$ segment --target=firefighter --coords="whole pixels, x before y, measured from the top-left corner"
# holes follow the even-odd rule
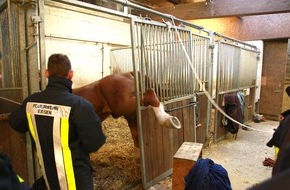
[[[70,61],[67,55],[61,54],[52,54],[49,58],[45,74],[48,79],[48,83],[44,91],[35,93],[25,99],[20,107],[11,113],[9,117],[9,121],[12,128],[19,132],[24,132],[29,131],[35,143],[40,165],[47,190],[61,190],[65,189],[72,190],[93,190],[93,170],[91,166],[89,154],[98,150],[105,142],[106,138],[102,130],[100,117],[94,111],[93,105],[82,97],[72,94],[72,82],[73,72]]]

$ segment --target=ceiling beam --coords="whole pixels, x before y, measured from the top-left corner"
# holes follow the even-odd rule
[[[290,0],[207,0],[206,2],[188,3],[184,4],[180,4],[173,6],[156,8],[155,10],[160,12],[169,14],[181,19],[186,20],[196,19],[213,18],[225,17],[236,16],[242,16],[257,15],[270,14],[290,12]]]
[[[177,4],[179,3],[179,0],[167,0],[167,1],[172,3]]]

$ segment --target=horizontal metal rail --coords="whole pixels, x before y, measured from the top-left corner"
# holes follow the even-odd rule
[[[195,102],[189,102],[191,103],[187,105],[174,108],[165,110],[165,112],[170,112],[181,109],[194,106],[195,105],[199,103]]]

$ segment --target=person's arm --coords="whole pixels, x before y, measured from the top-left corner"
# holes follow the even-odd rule
[[[28,124],[26,114],[26,101],[24,101],[20,106],[9,115],[9,122],[11,127],[15,130],[21,133],[24,133],[28,131]]]
[[[246,190],[288,190],[289,188],[289,187],[290,169],[287,170],[282,172],[277,175],[262,182],[256,186],[248,189]]]
[[[89,153],[97,151],[105,142],[106,141],[106,137],[103,132],[102,129],[101,121],[99,117],[94,111],[94,110],[93,106],[89,103],[85,101],[78,109],[77,114],[77,119],[75,119],[76,125],[77,125],[77,129],[81,139],[82,143],[83,144],[85,148]]]

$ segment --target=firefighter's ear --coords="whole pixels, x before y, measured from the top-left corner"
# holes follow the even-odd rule
[[[67,77],[70,81],[73,77],[73,73],[74,74],[73,70],[70,70],[68,74],[68,77]]]
[[[48,69],[46,69],[45,74],[46,78],[49,78],[49,73]]]

